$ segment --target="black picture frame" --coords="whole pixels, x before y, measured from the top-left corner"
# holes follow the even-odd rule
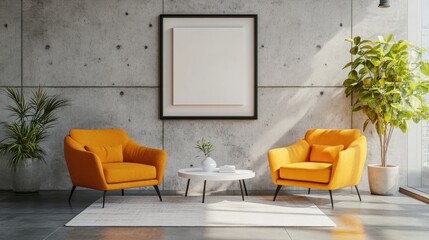
[[[160,85],[159,92],[160,114],[160,119],[164,120],[177,119],[190,119],[188,120],[197,119],[203,120],[218,119],[225,119],[248,120],[254,120],[258,119],[258,46],[258,16],[255,14],[161,14],[159,19],[160,21],[160,30],[159,35],[160,49],[159,47],[160,55],[159,61],[160,67]],[[244,115],[227,115],[223,116],[219,115],[210,115],[212,116],[204,115],[169,115],[164,113],[164,105],[165,101],[164,96],[164,48],[164,23],[165,19],[173,19],[178,17],[178,19],[185,18],[195,19],[202,18],[247,18],[253,20],[253,64],[254,62],[253,71],[253,111],[251,114],[243,116]]]

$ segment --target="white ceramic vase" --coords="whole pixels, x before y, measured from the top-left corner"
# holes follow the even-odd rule
[[[376,164],[369,164],[368,167],[368,177],[371,194],[382,195],[393,195],[397,193],[399,188],[398,183],[399,167],[394,165],[387,165],[385,168],[380,165]]]
[[[216,166],[216,161],[210,157],[206,157],[202,162],[202,167],[203,171],[208,172],[213,172],[215,170]]]

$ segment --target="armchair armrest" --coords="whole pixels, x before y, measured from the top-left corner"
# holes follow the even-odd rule
[[[269,150],[268,155],[268,160],[273,183],[277,185],[277,181],[279,178],[279,169],[285,166],[290,163],[303,162],[307,160],[308,158],[310,147],[308,143],[303,139],[302,139],[297,142],[287,147],[273,149]]]
[[[124,149],[123,155],[124,161],[128,162],[132,162],[144,164],[151,165],[155,167],[157,173],[156,178],[159,184],[161,183],[163,178],[166,161],[167,155],[165,151],[160,149],[151,148],[140,145],[130,139]]]
[[[348,186],[354,186],[359,184],[366,159],[367,151],[367,142],[365,136],[362,136],[357,139],[346,149],[340,152],[337,160],[333,164],[332,169],[332,173],[328,188],[331,189],[336,189]]]
[[[88,152],[78,143],[70,137],[66,136],[64,140],[64,152],[67,165],[73,185],[78,186],[86,187],[99,190],[103,190],[107,189],[107,185],[105,179],[101,162],[99,158],[95,154]]]

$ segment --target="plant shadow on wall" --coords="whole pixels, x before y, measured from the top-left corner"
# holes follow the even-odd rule
[[[40,175],[39,162],[44,161],[45,152],[40,144],[45,141],[49,136],[48,130],[55,126],[57,119],[56,114],[59,109],[65,106],[69,105],[69,101],[61,98],[57,95],[49,96],[40,88],[33,91],[30,100],[26,101],[24,94],[19,90],[11,88],[5,88],[4,92],[13,103],[5,108],[11,114],[12,120],[8,122],[0,122],[4,130],[5,137],[0,141],[0,153],[4,154],[9,159],[9,166],[13,174],[13,190],[16,192],[38,192],[40,185]]]
[[[429,117],[429,107],[423,96],[429,92],[429,63],[422,60],[422,54],[427,50],[416,46],[405,40],[393,41],[393,35],[389,34],[385,37],[379,37],[377,41],[363,40],[358,36],[353,39],[347,39],[352,45],[350,53],[355,56],[354,60],[346,64],[344,68],[351,68],[347,78],[344,82],[346,97],[356,94],[356,99],[352,105],[352,112],[362,112],[367,118],[363,125],[364,132],[369,123],[373,124],[378,135],[380,147],[380,165],[368,165],[368,172],[371,194],[392,195],[398,191],[398,166],[387,165],[387,155],[391,138],[395,129],[399,128],[403,133],[407,132],[409,119],[416,123]]]

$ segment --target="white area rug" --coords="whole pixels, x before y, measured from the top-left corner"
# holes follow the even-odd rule
[[[206,196],[206,203],[201,203],[201,197],[163,196],[163,202],[160,202],[156,196],[107,196],[105,208],[100,207],[103,199],[99,199],[66,224],[66,226],[328,226],[337,226],[334,222],[305,197],[295,196],[282,197],[273,202],[271,196],[252,196],[246,197],[246,201],[241,201],[241,196]]]

